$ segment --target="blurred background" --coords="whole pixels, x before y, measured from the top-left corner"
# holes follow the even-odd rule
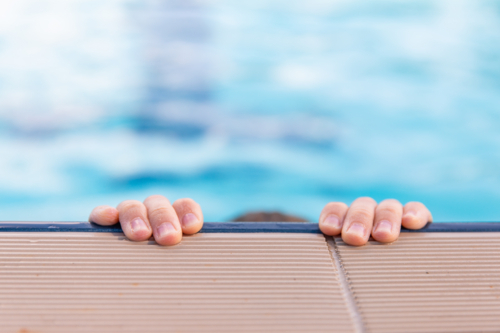
[[[203,206],[206,221],[223,221],[250,210],[279,210],[316,221],[323,206],[330,201],[350,202],[360,195],[426,203],[437,221],[500,221],[500,2],[493,0],[239,0],[0,0],[0,220],[86,220],[93,206],[103,204],[116,205],[124,199],[144,199],[151,194],[163,194],[172,200],[190,196]]]

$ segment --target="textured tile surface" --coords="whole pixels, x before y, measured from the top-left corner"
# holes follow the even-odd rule
[[[102,233],[35,233],[1,232],[0,237],[0,333],[93,332],[425,332],[500,332],[500,233],[404,233],[396,243],[384,245],[372,241],[364,247],[348,247],[338,237],[333,241],[317,234],[258,233],[200,234],[186,238],[179,246],[164,248],[151,243],[135,243],[127,241],[122,235]]]
[[[358,309],[364,321],[365,331],[374,333],[391,332],[500,332],[500,233],[418,233],[416,234],[402,234],[397,242],[386,246],[372,241],[366,246],[357,248],[345,245],[340,239],[336,239],[336,247],[356,301]]]
[[[317,234],[200,234],[187,238],[178,246],[165,248],[149,243],[132,243],[115,234],[73,233],[7,233],[0,233],[0,333],[45,332],[353,332],[353,322],[347,306],[336,268],[324,237]]]

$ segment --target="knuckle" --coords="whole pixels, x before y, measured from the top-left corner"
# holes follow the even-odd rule
[[[183,198],[176,200],[173,204],[173,206],[177,208],[186,209],[194,207],[198,208],[199,206],[199,204],[192,199],[190,198]]]
[[[367,205],[372,206],[377,204],[375,200],[373,198],[369,197],[362,197],[358,198],[354,201],[356,204]]]
[[[378,205],[381,206],[402,206],[400,202],[398,200],[394,199],[385,199]]]
[[[149,204],[155,202],[169,202],[169,200],[165,197],[161,195],[150,195],[152,196],[148,196],[144,201],[145,204]]]
[[[168,208],[166,207],[156,207],[149,210],[148,211],[148,216],[152,219],[158,219],[169,215],[170,212]]]
[[[139,201],[135,200],[126,200],[119,204],[118,209],[121,210],[128,210],[139,207],[143,204]]]
[[[422,203],[418,202],[408,202],[405,206],[405,208],[410,209],[425,209],[425,207]]]
[[[335,207],[340,208],[338,209],[346,210],[348,209],[348,205],[343,202],[334,202],[333,205],[334,203]]]
[[[326,205],[325,206],[323,210],[324,212],[328,211],[332,211],[339,212],[346,211],[348,208],[347,204],[346,204],[342,202],[331,202]]]

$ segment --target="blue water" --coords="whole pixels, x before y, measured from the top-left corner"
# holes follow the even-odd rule
[[[403,202],[418,200],[428,205],[437,221],[499,221],[500,213],[500,6],[497,1],[475,0],[451,1],[326,1],[322,0],[162,1],[14,0],[0,3],[0,220],[85,220],[92,207],[101,204],[117,205],[123,199],[139,199],[158,193],[173,199],[190,196],[202,205],[207,221],[226,220],[249,209],[277,209],[316,221],[322,207],[329,201],[350,202],[359,196],[371,196],[376,199],[395,198]]]

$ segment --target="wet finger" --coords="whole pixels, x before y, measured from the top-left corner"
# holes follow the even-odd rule
[[[93,222],[100,225],[106,226],[113,225],[119,222],[119,214],[117,209],[113,207],[102,205],[104,206],[99,206],[93,209],[89,217],[89,222]]]
[[[323,209],[320,215],[319,222],[319,227],[322,232],[326,235],[333,236],[339,235],[341,233],[344,220],[346,214],[348,210],[348,206],[344,203],[340,202],[329,202]]]
[[[375,211],[377,204],[373,198],[363,197],[355,200],[348,209],[344,222],[342,230],[342,238],[345,243],[358,246],[363,245],[368,241],[372,229]]]
[[[182,230],[183,234],[195,234],[202,228],[203,224],[203,217],[202,210],[199,204],[193,200],[188,198],[176,200],[172,205],[177,214]]]
[[[425,205],[419,202],[410,202],[405,205],[403,209],[402,226],[408,229],[420,229],[424,227],[428,222],[432,222],[432,215]]]
[[[122,229],[124,233],[130,240],[137,241],[143,241],[147,240],[151,237],[152,231],[148,221],[146,208],[142,202],[134,200],[128,200],[121,203],[117,208],[119,214],[119,218]]]
[[[399,201],[392,199],[382,201],[376,208],[375,213],[374,225],[372,235],[375,240],[386,243],[395,241],[399,237],[403,211],[403,206]]]
[[[180,242],[182,238],[182,231],[177,214],[167,198],[160,195],[154,195],[149,197],[143,202],[146,207],[148,216],[153,232],[154,237],[157,243],[161,245],[174,245]]]

